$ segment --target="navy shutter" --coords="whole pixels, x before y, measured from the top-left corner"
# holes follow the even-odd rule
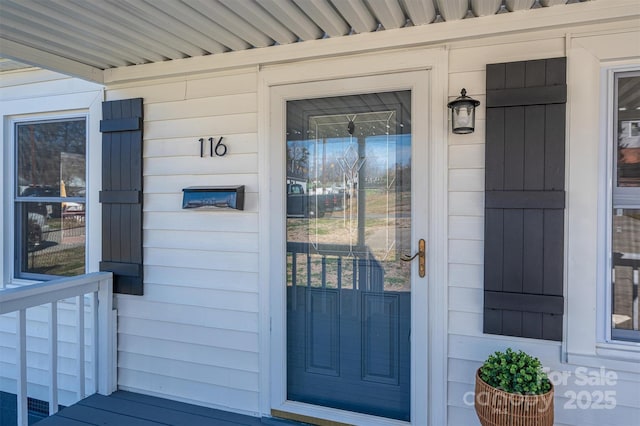
[[[562,341],[563,294],[565,141],[566,73],[566,58],[549,59],[487,65],[486,72],[487,101],[486,126],[484,324],[485,333]]]
[[[143,129],[143,104],[141,98],[124,100],[102,102],[103,118],[100,123],[100,129],[102,133],[102,190],[99,195],[102,206],[102,260],[100,264],[100,271],[110,271],[114,273],[114,292],[135,295],[143,295],[142,205],[142,151]]]

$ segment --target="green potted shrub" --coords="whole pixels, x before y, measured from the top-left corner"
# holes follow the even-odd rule
[[[521,351],[514,351],[510,347],[505,352],[498,351],[488,357],[482,366],[476,371],[475,404],[476,412],[483,426],[552,426],[554,417],[553,397],[554,393],[553,386],[543,369],[539,359]]]

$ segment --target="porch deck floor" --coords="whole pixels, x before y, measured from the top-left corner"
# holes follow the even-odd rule
[[[258,418],[160,398],[124,391],[118,391],[107,397],[96,394],[63,409],[53,416],[44,419],[36,423],[39,426],[74,426],[93,425],[116,426],[141,426],[164,425],[187,426],[287,426],[304,425],[300,423],[272,418]]]

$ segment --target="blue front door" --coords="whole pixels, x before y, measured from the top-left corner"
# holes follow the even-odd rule
[[[410,381],[411,267],[399,258],[411,249],[411,91],[392,92],[287,101],[287,148],[286,152],[287,224],[287,399],[318,405],[401,420],[410,420]]]

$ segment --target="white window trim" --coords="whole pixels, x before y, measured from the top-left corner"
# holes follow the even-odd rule
[[[8,169],[8,178],[4,181],[10,183],[10,188],[5,188],[9,192],[8,197],[10,199],[8,208],[7,221],[11,230],[10,239],[8,263],[7,267],[11,270],[11,283],[24,285],[54,279],[56,277],[52,275],[42,275],[43,279],[33,278],[23,278],[16,276],[22,272],[16,270],[16,237],[16,219],[15,214],[17,201],[16,186],[17,161],[16,156],[17,144],[15,131],[18,124],[58,121],[64,121],[84,118],[85,122],[85,164],[86,164],[89,141],[89,112],[85,110],[72,112],[41,114],[25,116],[13,116],[8,119],[9,123],[8,128],[9,136],[7,140],[8,146],[10,163]],[[88,244],[88,235],[85,233],[85,272],[87,272],[88,256],[86,248]],[[88,191],[89,170],[85,170],[85,179]],[[40,275],[28,273],[25,275]]]
[[[87,169],[86,218],[86,259],[85,269],[86,273],[98,271],[101,252],[101,212],[98,195],[101,184],[101,134],[99,128],[101,114],[101,103],[105,96],[102,88],[73,94],[36,97],[6,101],[0,107],[0,135],[2,135],[2,161],[0,161],[0,176],[4,182],[13,182],[15,170],[14,153],[15,148],[14,129],[15,122],[35,121],[58,118],[76,117],[86,115],[87,125],[86,165]],[[14,223],[14,186],[3,185],[0,189],[0,200],[2,204],[0,211],[0,225],[3,237],[0,247],[0,289],[10,285],[27,285],[38,281],[15,278],[14,245],[15,234]]]
[[[607,289],[606,285],[607,263],[607,215],[612,202],[607,195],[607,188],[610,184],[609,157],[607,149],[612,137],[610,106],[608,99],[607,72],[635,69],[640,66],[640,58],[631,45],[623,44],[617,49],[606,48],[598,44],[589,36],[567,36],[568,73],[567,136],[567,201],[565,245],[566,296],[565,301],[565,335],[562,347],[563,361],[571,365],[585,365],[616,370],[622,372],[640,373],[640,346],[633,342],[607,341],[606,330]],[[631,37],[627,33],[613,35],[623,41]]]

